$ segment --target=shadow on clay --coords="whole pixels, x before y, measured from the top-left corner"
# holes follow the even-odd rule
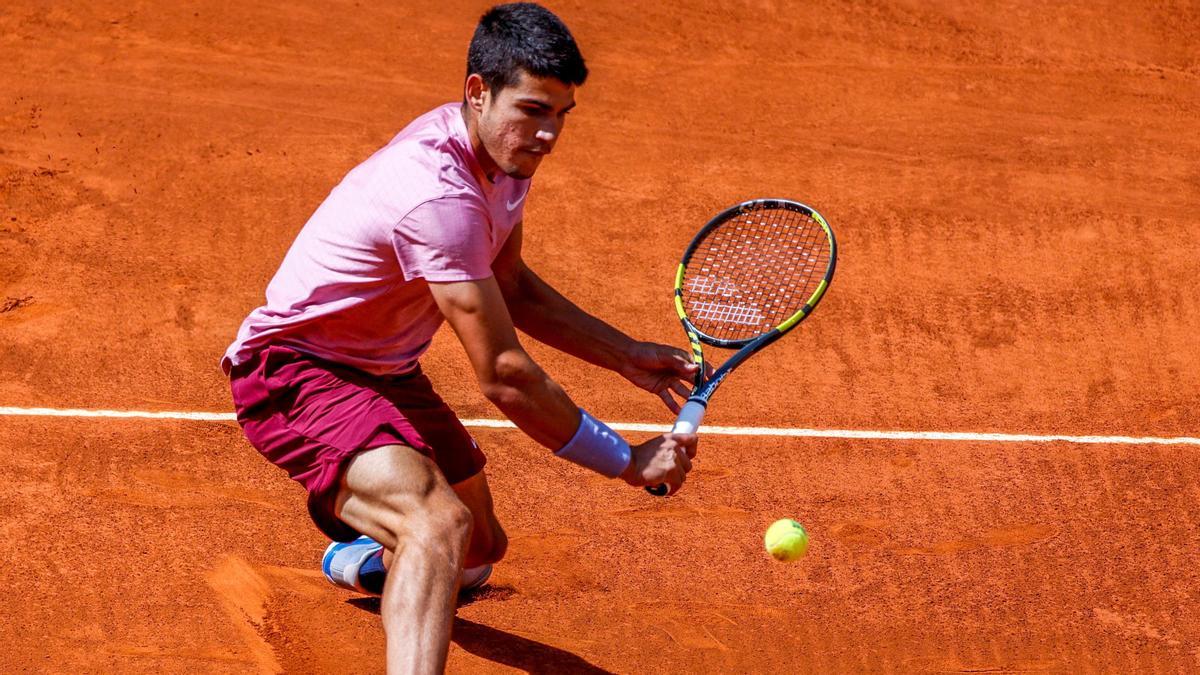
[[[451,640],[461,648],[477,656],[533,674],[568,673],[603,674],[613,675],[610,671],[603,669],[568,651],[461,618],[456,617]]]
[[[594,665],[581,657],[566,650],[465,619],[456,616],[453,626],[451,640],[461,648],[476,656],[535,675],[557,673],[604,675],[615,675],[609,671]],[[460,600],[460,607],[481,599],[505,599],[516,592],[510,587],[503,586],[496,588],[487,587],[480,592],[463,596]],[[357,597],[346,600],[348,604],[376,614],[380,613],[380,600],[373,597]]]
[[[506,600],[517,594],[516,588],[508,585],[497,585],[489,584],[477,590],[460,594],[457,605],[461,608],[482,600],[496,600],[501,601]],[[359,597],[347,598],[346,603],[363,610],[371,612],[377,615],[380,614],[380,598],[374,597]]]

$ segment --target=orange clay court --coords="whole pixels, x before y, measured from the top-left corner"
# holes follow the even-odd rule
[[[1193,2],[769,2],[714,3],[671,9],[606,1],[549,4],[572,27],[592,71],[558,149],[538,173],[526,212],[526,260],[584,307],[634,335],[686,347],[669,295],[677,258],[695,230],[722,207],[757,196],[791,197],[818,207],[836,230],[842,255],[829,295],[807,323],[737,371],[716,395],[706,424],[790,429],[1142,436],[1176,440],[1167,444],[855,439],[702,434],[696,468],[680,495],[662,501],[559,460],[516,430],[472,428],[490,456],[489,477],[512,546],[485,591],[458,609],[448,671],[467,672],[1195,671],[1200,668],[1200,446],[1200,303],[1200,6]],[[8,0],[0,14],[0,407],[229,413],[232,404],[217,361],[308,216],[343,175],[424,110],[460,97],[465,48],[484,3],[93,3],[69,9],[31,0]],[[0,669],[6,672],[333,673],[384,666],[378,604],[329,586],[317,567],[326,542],[307,517],[302,489],[256,454],[233,421],[64,417],[0,415],[0,578],[8,592],[0,625]],[[581,403],[605,421],[670,424],[659,400],[613,376],[531,343],[532,354]],[[444,332],[424,360],[425,369],[463,419],[499,419],[474,382],[458,342]],[[806,559],[777,564],[761,549],[764,528],[785,516],[804,522],[813,540]]]

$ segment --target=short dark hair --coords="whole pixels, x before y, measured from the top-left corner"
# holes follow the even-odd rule
[[[516,83],[522,70],[540,78],[553,77],[564,83],[578,86],[585,82],[588,72],[582,55],[569,29],[558,17],[547,9],[534,3],[521,2],[494,6],[481,17],[469,46],[467,61],[467,76],[477,72],[491,89],[498,90]]]

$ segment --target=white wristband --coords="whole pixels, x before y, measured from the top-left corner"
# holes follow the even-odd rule
[[[621,475],[629,465],[632,455],[631,447],[619,434],[580,408],[581,418],[580,426],[568,443],[555,453],[555,455],[611,478]]]

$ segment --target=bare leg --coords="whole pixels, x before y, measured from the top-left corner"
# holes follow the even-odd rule
[[[471,567],[498,562],[503,558],[507,550],[508,540],[494,513],[493,501],[485,474],[481,472],[474,476],[451,486],[458,497],[471,512],[473,521],[472,534],[465,558],[464,567]]]
[[[391,567],[381,601],[381,613],[387,640],[387,671],[394,675],[404,673],[441,673],[445,666],[456,603],[458,581],[471,531],[472,515],[430,460],[409,447],[396,445],[373,449],[356,455],[345,472],[336,506],[337,515],[351,526],[379,542],[392,553]]]
[[[485,474],[481,472],[475,476],[450,486],[471,512],[473,521],[472,532],[463,567],[472,567],[499,562],[507,552],[508,540],[504,531],[494,513],[491,493]],[[383,556],[384,567],[391,569],[393,553],[385,549]]]

